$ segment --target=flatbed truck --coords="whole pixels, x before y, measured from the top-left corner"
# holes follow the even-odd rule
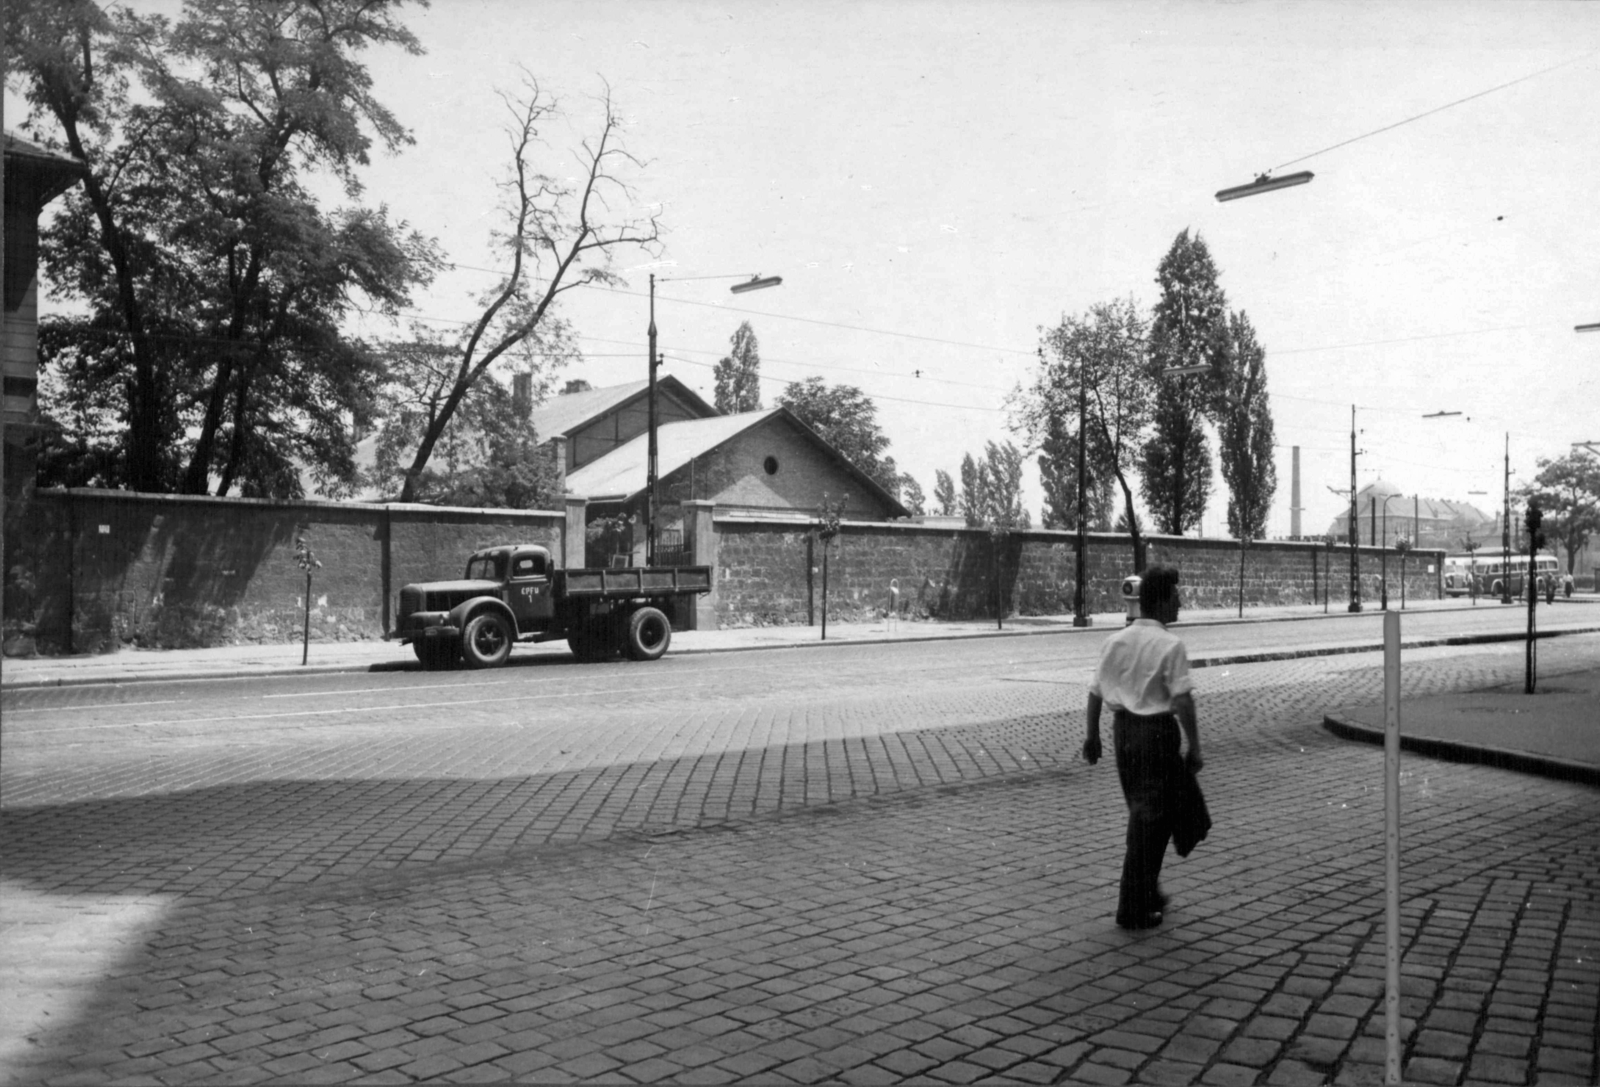
[[[641,662],[659,659],[671,644],[671,616],[711,589],[710,566],[587,568],[556,569],[548,548],[534,544],[509,544],[480,549],[469,557],[462,580],[407,584],[400,591],[396,639],[412,648],[425,669],[449,667],[459,660],[476,669],[505,665],[513,644],[565,639],[578,661],[600,661],[620,654]]]

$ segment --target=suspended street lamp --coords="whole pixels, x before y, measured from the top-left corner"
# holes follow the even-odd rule
[[[763,278],[758,275],[752,275],[751,280],[730,287],[731,293],[737,294],[781,285],[783,278],[776,276]]]
[[[1600,331],[1600,321],[1593,323],[1581,324],[1574,326],[1576,332],[1593,332]]]
[[[1302,171],[1275,178],[1263,173],[1252,182],[1218,191],[1215,196],[1219,203],[1308,183],[1313,179],[1314,175],[1311,171]]]

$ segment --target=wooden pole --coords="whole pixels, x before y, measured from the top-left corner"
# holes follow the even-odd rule
[[[304,604],[303,643],[302,666],[306,665],[308,661],[309,629],[309,615],[312,585],[312,572],[307,568]]]

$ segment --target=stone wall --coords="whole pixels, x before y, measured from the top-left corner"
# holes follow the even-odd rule
[[[889,605],[891,582],[898,582],[900,611],[907,617],[956,619],[995,618],[997,598],[1005,601],[1005,615],[1059,615],[1073,611],[1076,537],[1074,533],[1040,530],[1011,533],[996,539],[985,529],[937,527],[905,522],[846,522],[827,554],[827,616],[843,622],[883,615]],[[712,602],[720,626],[778,625],[821,621],[823,546],[809,528],[788,521],[728,516],[715,518],[718,587]],[[1348,546],[1330,551],[1319,543],[1257,542],[1244,549],[1244,607],[1318,603],[1331,594],[1330,607],[1345,607],[1350,599]],[[1157,536],[1148,539],[1147,561],[1178,566],[1187,608],[1235,607],[1240,594],[1240,551],[1237,541]],[[1133,569],[1132,545],[1124,534],[1086,533],[1085,610],[1100,613],[1122,610],[1121,583]],[[1442,552],[1412,552],[1405,565],[1406,594],[1410,599],[1438,599]],[[1362,600],[1377,601],[1384,556],[1379,548],[1360,549]],[[1400,599],[1400,560],[1392,550],[1387,557],[1391,599]]]
[[[304,501],[288,502],[77,489],[39,491],[8,515],[5,626],[8,651],[103,652],[123,646],[180,647],[295,641],[302,632],[305,576],[295,563],[295,541],[302,533],[322,566],[312,576],[310,636],[317,641],[379,639],[393,623],[399,587],[413,581],[460,577],[466,556],[479,547],[512,541],[542,543],[561,556],[565,513]]]
[[[53,490],[6,508],[5,644],[7,652],[102,652],[123,646],[178,647],[295,641],[300,637],[306,579],[294,561],[294,541],[303,533],[322,565],[312,576],[311,636],[318,641],[380,638],[393,624],[399,587],[409,582],[459,577],[468,553],[504,541],[543,543],[562,561],[567,512],[447,509],[427,506],[143,495],[99,490]],[[984,529],[866,521],[845,523],[827,553],[827,615],[842,622],[885,614],[893,581],[906,618],[993,619],[1003,599],[1005,615],[1067,614],[1073,610],[1076,537],[1068,532],[1026,531],[994,538]],[[744,626],[820,623],[823,601],[823,548],[810,526],[788,519],[723,514],[696,503],[694,547],[715,569],[715,593],[697,610],[698,625]],[[1342,609],[1349,601],[1348,550],[1311,543],[1255,543],[1245,551],[1244,606],[1315,603],[1331,592],[1331,608]],[[1181,570],[1184,602],[1190,608],[1233,607],[1239,595],[1239,549],[1236,541],[1159,537],[1149,539],[1149,562],[1174,564]],[[1133,569],[1132,547],[1123,535],[1087,534],[1085,604],[1092,614],[1121,611],[1121,580]],[[1408,558],[1405,592],[1414,600],[1438,598],[1442,552],[1423,552]],[[1376,603],[1382,552],[1362,547],[1362,600]],[[1391,600],[1399,597],[1399,559],[1388,555]]]

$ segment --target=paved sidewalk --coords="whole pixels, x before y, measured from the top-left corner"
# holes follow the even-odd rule
[[[1401,748],[1433,757],[1498,766],[1502,768],[1600,785],[1600,663],[1593,668],[1550,675],[1539,672],[1534,693],[1527,694],[1523,680],[1469,692],[1402,701],[1400,714]],[[1324,725],[1337,736],[1380,744],[1384,743],[1385,711],[1382,703],[1336,709],[1325,716]]]

